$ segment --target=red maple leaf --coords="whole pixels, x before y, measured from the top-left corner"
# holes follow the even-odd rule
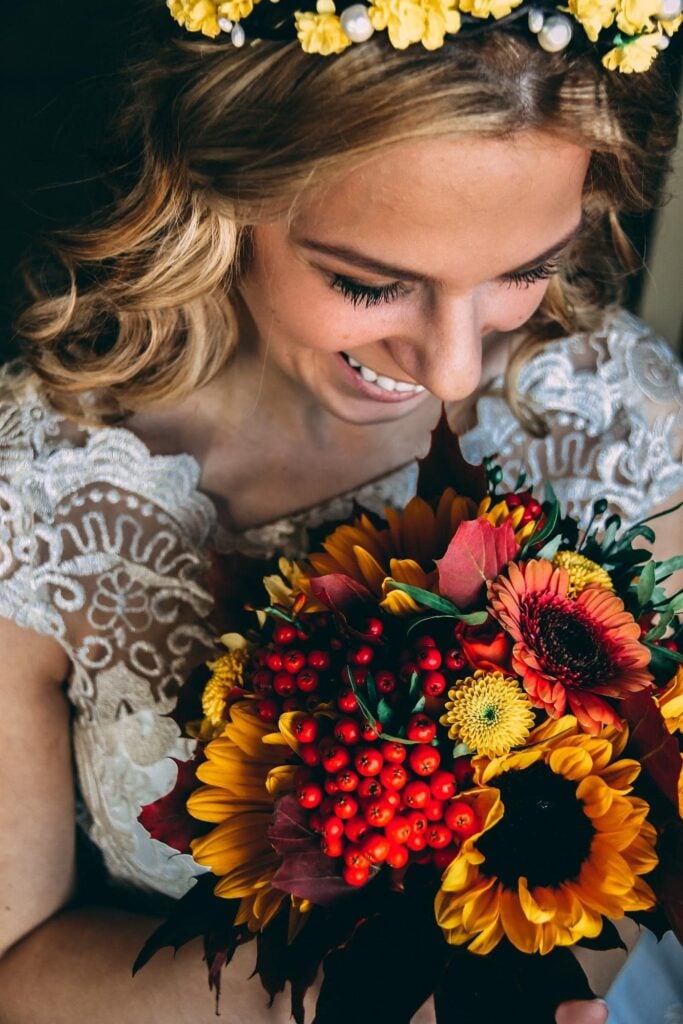
[[[443,557],[436,561],[439,575],[438,589],[441,596],[448,598],[462,611],[480,604],[488,581],[495,579],[506,564],[517,556],[519,548],[509,519],[499,526],[493,526],[488,520],[481,518],[462,522],[459,526]]]
[[[196,769],[205,759],[203,751],[198,751],[192,760],[184,761],[173,758],[178,768],[178,773],[174,787],[168,794],[142,808],[138,819],[152,837],[183,853],[190,852],[190,841],[206,832],[212,825],[198,821],[189,814],[186,807],[187,798],[200,784],[196,777]]]

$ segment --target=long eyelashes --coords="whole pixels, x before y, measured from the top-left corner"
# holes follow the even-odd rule
[[[391,302],[408,291],[399,281],[383,286],[372,286],[364,285],[350,278],[334,274],[331,283],[331,287],[339,292],[355,306],[362,305],[369,307],[385,302]]]
[[[330,286],[341,294],[356,307],[363,304],[366,308],[376,306],[385,302],[390,302],[410,292],[409,288],[399,282],[394,282],[388,285],[378,286],[365,285],[353,279],[337,274],[333,274]],[[526,288],[539,281],[546,280],[553,276],[558,270],[558,261],[549,261],[527,271],[510,273],[503,278],[510,286]]]

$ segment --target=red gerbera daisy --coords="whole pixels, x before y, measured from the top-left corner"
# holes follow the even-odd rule
[[[569,708],[586,731],[597,734],[603,722],[618,726],[619,718],[603,697],[620,698],[650,685],[653,678],[646,668],[650,658],[649,650],[639,642],[640,628],[619,597],[600,587],[587,587],[575,600],[567,596],[569,579],[567,571],[542,559],[511,566],[488,588],[492,613],[515,640],[512,663],[533,703],[553,717],[560,717]]]

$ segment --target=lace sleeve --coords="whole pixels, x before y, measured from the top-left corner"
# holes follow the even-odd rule
[[[636,318],[622,312],[611,319],[603,332],[567,338],[550,346],[525,367],[520,378],[520,389],[549,426],[547,436],[537,439],[528,435],[501,397],[485,396],[478,403],[478,425],[463,437],[463,452],[469,461],[476,462],[496,452],[505,472],[504,486],[513,486],[521,469],[531,485],[550,479],[564,507],[585,519],[594,500],[604,497],[625,522],[637,520],[672,497],[683,485],[683,410],[680,369],[670,349]]]
[[[209,619],[212,603],[202,581],[207,567],[203,552],[214,520],[211,502],[197,491],[198,466],[187,456],[155,457],[129,431],[105,429],[81,434],[50,411],[36,394],[25,388],[19,397],[16,393],[0,403],[0,613],[31,629],[55,637],[68,654],[71,665],[67,691],[74,709],[73,743],[87,827],[113,877],[178,896],[197,867],[149,838],[136,821],[139,808],[171,788],[175,769],[170,757],[188,757],[189,747],[168,715],[180,684],[214,646]]]

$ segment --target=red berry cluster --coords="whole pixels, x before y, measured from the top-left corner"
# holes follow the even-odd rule
[[[510,510],[521,506],[525,509],[517,528],[519,528],[532,521],[538,522],[540,526],[544,525],[546,518],[541,505],[536,499],[534,499],[530,490],[526,490],[517,493],[511,492],[500,496],[501,500],[504,500]]]
[[[310,813],[309,826],[321,836],[321,850],[332,858],[343,858],[342,874],[348,885],[361,886],[367,882],[376,868],[383,864],[397,871],[406,867],[410,859],[422,863],[433,862],[441,871],[453,859],[463,838],[475,832],[478,823],[471,804],[456,797],[459,786],[459,772],[441,769],[441,754],[433,743],[437,726],[427,715],[413,714],[406,724],[406,742],[378,737],[377,730],[351,714],[334,720],[324,716],[302,715],[294,725],[300,745],[300,756],[305,765],[297,771],[295,795],[300,805]]]

